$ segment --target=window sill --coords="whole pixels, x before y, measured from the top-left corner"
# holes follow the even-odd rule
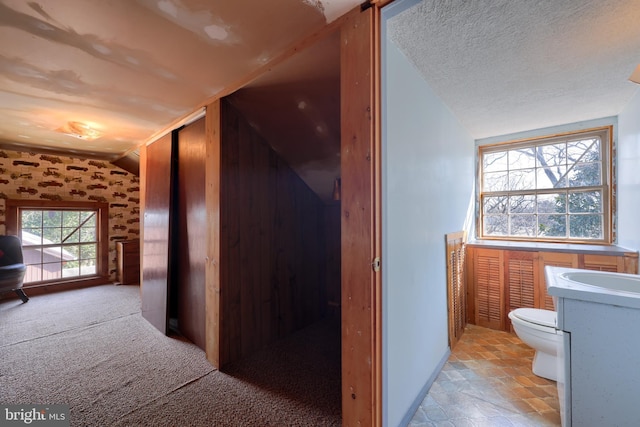
[[[615,245],[592,245],[586,244],[564,243],[531,242],[515,241],[492,240],[469,240],[466,245],[477,247],[514,250],[523,251],[532,251],[536,252],[540,251],[599,255],[616,255],[637,256],[639,252]]]
[[[95,276],[81,278],[67,279],[53,282],[35,283],[32,284],[26,283],[22,286],[24,290],[29,292],[28,295],[35,294],[42,294],[50,292],[58,292],[58,291],[75,289],[112,283],[109,277]]]

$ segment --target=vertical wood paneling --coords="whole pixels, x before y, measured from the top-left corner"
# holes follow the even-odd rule
[[[328,315],[339,320],[340,314],[339,309],[340,305],[341,285],[341,263],[340,220],[341,208],[339,202],[338,204],[325,207],[325,244],[327,257],[326,284],[326,300],[328,303]]]
[[[144,228],[144,236],[142,256],[142,282],[141,286],[142,316],[163,333],[167,333],[167,321],[169,246],[170,209],[171,193],[172,135],[168,134],[148,146],[142,151],[143,155],[141,162],[145,163],[143,176],[145,193]]]
[[[176,207],[178,233],[173,243],[178,246],[176,253],[177,275],[174,276],[177,282],[178,327],[181,333],[199,347],[205,349],[205,282],[206,236],[203,232],[207,226],[205,211],[205,157],[206,153],[205,130],[205,119],[203,118],[179,130],[178,135],[178,203]]]
[[[224,323],[223,336],[225,356],[221,366],[226,362],[239,359],[241,355],[242,344],[241,337],[241,290],[239,277],[241,265],[240,252],[240,219],[237,211],[240,204],[240,198],[239,143],[239,116],[230,113],[224,100],[221,104],[222,134],[221,167],[220,173],[223,185],[221,189],[221,260],[221,293],[225,295],[222,318]]]
[[[537,305],[539,307],[550,310],[554,310],[553,298],[547,293],[546,284],[546,280],[544,270],[546,266],[553,266],[569,268],[578,268],[578,254],[564,253],[556,253],[547,252],[539,254],[539,295]]]
[[[372,270],[372,261],[378,256],[375,230],[377,214],[374,183],[376,178],[376,154],[378,150],[375,127],[377,126],[376,77],[378,66],[376,62],[375,15],[379,11],[375,7],[362,11],[357,9],[347,15],[341,29],[341,174],[342,192],[341,196],[342,212],[341,230],[342,250],[342,398],[343,426],[376,425],[380,422],[380,347],[377,321],[379,312],[378,301],[380,273]]]
[[[223,100],[221,104],[221,135],[220,288],[221,300],[220,313],[220,365],[236,360],[275,340],[320,319],[326,305],[324,297],[326,258],[324,239],[324,224],[321,220],[325,207],[319,199],[302,181],[270,148],[233,106]]]
[[[205,119],[206,144],[205,167],[206,233],[207,240],[205,278],[205,312],[206,352],[207,358],[215,368],[219,368],[222,354],[221,335],[221,319],[220,266],[220,198],[221,194],[220,167],[221,144],[220,137],[221,128],[220,115],[220,101],[216,101],[207,107]]]

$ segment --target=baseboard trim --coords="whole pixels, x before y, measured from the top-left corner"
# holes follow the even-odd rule
[[[412,404],[409,408],[407,412],[399,425],[405,426],[408,425],[420,405],[428,393],[430,388],[441,371],[444,365],[448,359],[452,351],[448,348],[434,371],[420,391]]]

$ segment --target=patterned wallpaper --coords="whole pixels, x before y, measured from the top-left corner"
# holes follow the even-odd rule
[[[139,181],[138,177],[115,166],[110,162],[42,154],[0,150],[0,234],[5,234],[5,199],[37,199],[109,202],[109,271],[111,280],[115,280],[116,266],[116,241],[121,240],[138,239],[140,232]]]

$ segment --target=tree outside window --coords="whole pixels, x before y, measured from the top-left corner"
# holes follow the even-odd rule
[[[481,224],[480,231],[481,237],[527,240],[610,242],[610,204],[609,173],[610,169],[611,129],[608,127],[564,136],[480,147],[481,165],[480,178]]]

